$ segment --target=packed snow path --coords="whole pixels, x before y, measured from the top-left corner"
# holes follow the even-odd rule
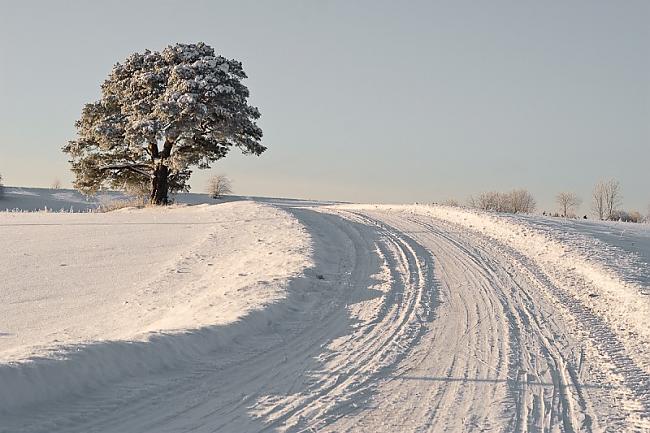
[[[160,337],[156,349],[142,348],[144,362],[182,349],[188,353],[171,357],[175,362],[157,362],[113,378],[0,413],[0,431],[131,432],[295,432],[388,432],[495,431],[512,432],[649,431],[650,389],[647,347],[631,348],[630,329],[617,330],[599,310],[579,298],[581,280],[568,281],[546,269],[522,249],[439,215],[404,208],[349,206],[303,208],[283,205],[311,234],[313,265],[287,282],[285,298],[230,324]]]

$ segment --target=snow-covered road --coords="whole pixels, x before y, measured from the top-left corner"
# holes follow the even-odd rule
[[[310,257],[301,262],[306,268],[283,279],[284,295],[267,305],[262,302],[235,321],[160,335],[154,340],[130,344],[107,342],[95,348],[95,356],[36,361],[34,365],[0,366],[0,432],[303,432],[387,432],[498,431],[509,432],[650,431],[650,340],[641,322],[650,307],[641,289],[589,261],[580,262],[580,251],[565,249],[557,256],[551,239],[525,224],[459,210],[418,206],[308,206],[277,202],[291,217],[284,221],[299,221],[311,237]],[[13,401],[8,386],[49,387],[48,372],[69,369],[100,375],[107,366],[120,373],[50,392],[43,388],[44,398]],[[130,355],[135,362],[104,366],[99,355]],[[220,252],[195,242],[192,251],[202,257]],[[256,295],[250,290],[243,290],[240,304]],[[604,308],[619,293],[619,305]],[[287,228],[274,227],[276,237]]]

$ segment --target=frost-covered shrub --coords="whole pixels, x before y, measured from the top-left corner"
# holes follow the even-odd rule
[[[485,192],[478,195],[477,198],[470,198],[469,203],[470,207],[488,211],[515,213],[531,213],[535,210],[536,202],[531,193],[524,189],[516,189],[506,193],[493,191]]]
[[[146,201],[144,202],[139,198],[135,198],[117,199],[111,200],[103,202],[97,207],[95,211],[99,213],[104,213],[126,208],[143,208],[149,205]]]
[[[444,200],[442,203],[443,205],[453,207],[459,207],[460,205],[460,204],[456,199],[451,198]]]
[[[469,203],[470,207],[472,207],[483,210],[501,212],[505,211],[504,208],[505,198],[504,194],[499,192],[493,191],[487,191],[479,194],[476,198],[472,197],[470,198]]]
[[[232,193],[232,185],[230,179],[224,175],[215,175],[210,178],[208,182],[208,192],[212,198],[219,198],[224,195]]]
[[[611,220],[616,221],[629,222],[638,223],[643,222],[644,219],[640,212],[636,211],[629,211],[617,210],[612,213]]]
[[[142,206],[147,203],[149,199],[151,191],[151,186],[150,182],[146,179],[133,179],[132,181],[126,183],[124,189],[126,193],[136,201],[139,201]]]

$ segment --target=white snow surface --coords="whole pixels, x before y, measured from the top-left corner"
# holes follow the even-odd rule
[[[0,237],[3,241],[0,265],[3,274],[0,284],[0,362],[11,367],[0,368],[0,406],[7,408],[43,397],[49,386],[57,390],[76,386],[65,380],[75,380],[83,387],[96,380],[92,364],[103,365],[107,370],[98,372],[106,378],[116,377],[138,367],[140,353],[123,342],[153,342],[158,336],[232,323],[254,310],[259,309],[284,297],[286,281],[310,265],[308,235],[295,219],[278,209],[251,202],[242,201],[212,205],[185,206],[160,209],[128,209],[107,213],[78,214],[64,213],[0,213]],[[70,360],[86,372],[63,367],[65,363],[47,364],[46,359]],[[30,374],[38,375],[42,388],[29,387]],[[56,375],[41,369],[41,364],[48,369],[65,370]]]
[[[650,432],[650,332],[644,326],[650,317],[650,244],[647,226],[491,214],[453,207],[414,205],[334,205],[307,201],[266,199],[157,209],[128,209],[102,214],[0,213],[0,237],[4,242],[0,263],[0,432],[475,432]]]

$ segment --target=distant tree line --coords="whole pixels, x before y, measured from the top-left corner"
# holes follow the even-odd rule
[[[601,220],[632,222],[636,223],[646,221],[650,221],[650,210],[645,218],[640,212],[635,210],[627,211],[620,208],[622,204],[622,193],[620,183],[615,179],[599,180],[593,188],[591,200],[591,209],[594,217]],[[570,217],[576,216],[569,211],[580,205],[581,201],[574,193],[560,193],[557,197],[558,204],[563,211],[561,216]],[[568,203],[568,207],[563,206]]]
[[[593,190],[591,200],[591,208],[593,216],[600,220],[632,222],[650,222],[650,204],[648,208],[648,214],[644,217],[641,212],[634,210],[621,210],[622,200],[621,184],[614,178],[597,182]],[[531,213],[535,211],[536,201],[530,192],[524,189],[515,189],[509,192],[488,191],[470,197],[467,203],[469,207],[486,211],[510,213]],[[558,211],[542,214],[556,217],[577,218],[577,212],[583,201],[575,192],[563,191],[556,195],[555,200]],[[450,206],[460,206],[459,202],[453,198],[445,200],[442,204]],[[587,215],[581,217],[586,219]]]

